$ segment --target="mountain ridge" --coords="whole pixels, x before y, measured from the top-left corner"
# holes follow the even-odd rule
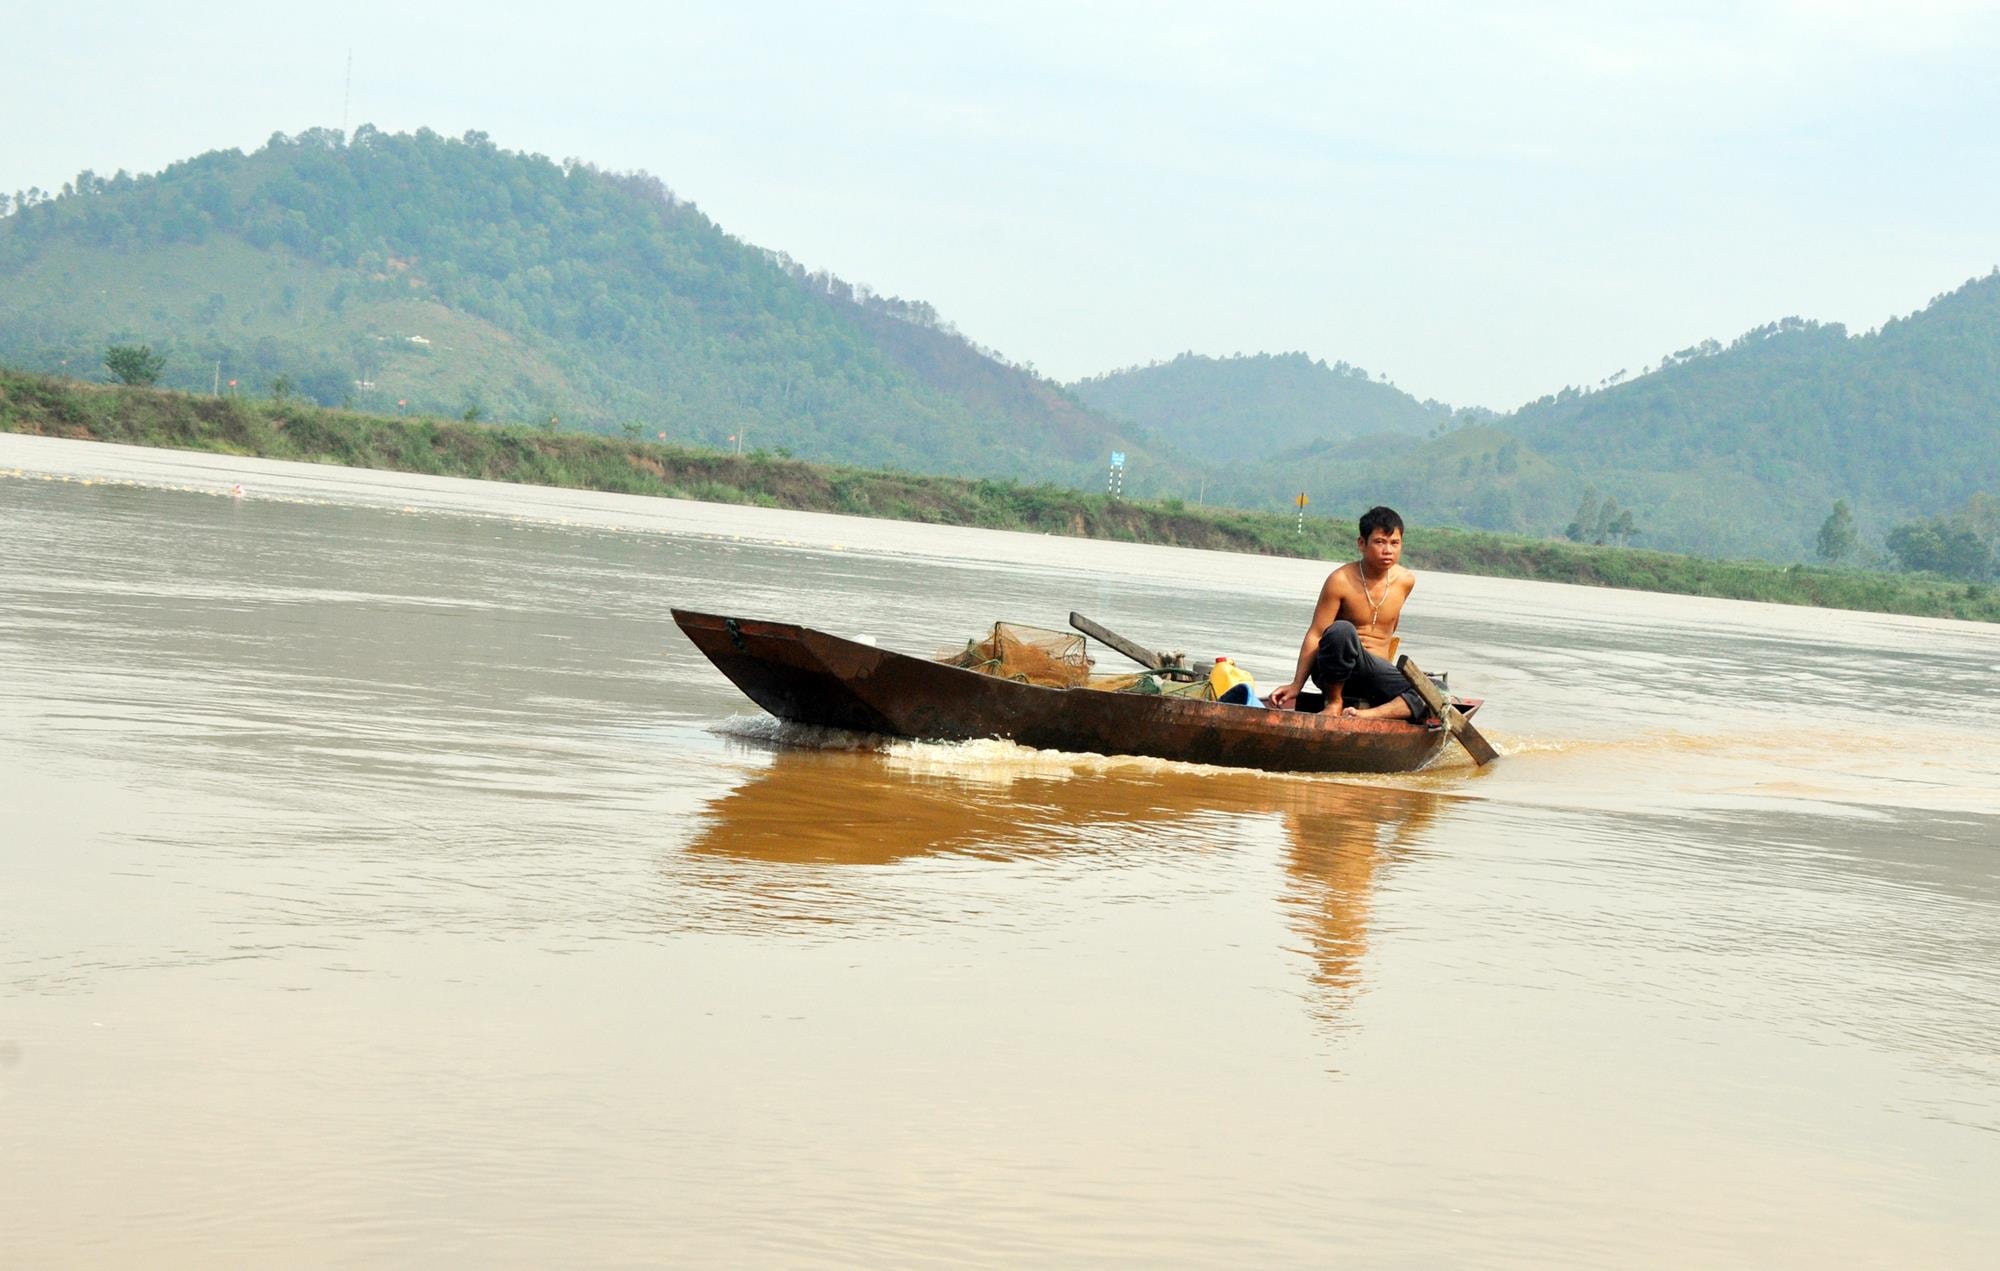
[[[2000,269],[1938,296],[1922,309],[1863,334],[1793,316],[1753,328],[1726,344],[1710,339],[1665,356],[1657,368],[1592,389],[1565,388],[1502,415],[1473,408],[1448,414],[1427,434],[1361,433],[1338,423],[1344,404],[1330,396],[1292,404],[1300,419],[1327,421],[1265,428],[1243,419],[1229,436],[1234,458],[1209,489],[1250,506],[1269,506],[1301,489],[1345,509],[1384,501],[1425,519],[1511,533],[1559,535],[1588,507],[1610,503],[1631,514],[1643,542],[1668,549],[1802,561],[1815,551],[1817,531],[1837,501],[1846,503],[1870,542],[1883,542],[1897,522],[1954,517],[2000,490]],[[1252,404],[1270,397],[1243,383],[1244,370],[1280,365],[1277,359],[1183,357],[1174,360],[1191,402],[1206,402],[1228,381]],[[1087,380],[1097,404],[1155,427],[1164,440],[1187,444],[1169,420],[1133,408],[1123,380],[1158,379],[1157,366]]]
[[[605,431],[632,425],[703,444],[781,447],[828,460],[1091,483],[1113,449],[1152,457],[1146,434],[1081,406],[1060,387],[979,351],[922,303],[881,296],[732,237],[655,178],[502,150],[484,135],[389,134],[364,126],[350,139],[327,129],[274,137],[258,152],[212,151],[147,177],[81,175],[63,193],[0,218],[0,356],[36,370],[85,365],[110,342],[149,342],[169,355],[169,384],[193,390],[231,379],[260,392],[279,376],[321,403],[484,417]]]

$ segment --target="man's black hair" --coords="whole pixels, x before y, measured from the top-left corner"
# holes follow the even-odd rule
[[[1404,529],[1403,519],[1392,509],[1385,506],[1376,506],[1363,513],[1359,521],[1359,538],[1364,541],[1378,530],[1387,533],[1402,533]]]

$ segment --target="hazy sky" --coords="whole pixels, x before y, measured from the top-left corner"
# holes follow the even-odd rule
[[[344,67],[352,50],[351,126],[486,132],[501,146],[653,172],[737,235],[886,292],[928,300],[972,338],[1063,379],[1176,354],[1297,350],[1370,368],[1418,395],[1503,408],[1792,313],[1869,328],[2000,264],[2000,4],[1926,0],[1890,3],[1456,4],[799,3],[515,5],[450,1],[289,6],[221,0],[186,6],[0,1],[12,58],[0,85],[0,188],[58,187],[81,169],[148,171],[211,148],[255,148],[272,132],[342,124]]]

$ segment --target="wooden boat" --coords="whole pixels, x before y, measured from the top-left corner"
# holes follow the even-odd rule
[[[1416,771],[1437,756],[1451,736],[1443,726],[1257,708],[1176,696],[1041,687],[888,650],[800,626],[674,609],[673,620],[711,662],[759,706],[782,720],[902,738],[948,741],[998,738],[1039,749],[1112,755],[1132,755],[1268,771],[1381,773]],[[1469,715],[1480,703],[1457,701],[1458,709]]]

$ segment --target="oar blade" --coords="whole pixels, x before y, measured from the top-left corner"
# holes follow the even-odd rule
[[[1499,754],[1468,719],[1447,701],[1434,684],[1406,654],[1397,659],[1396,665],[1419,695],[1480,767],[1492,762]]]
[[[1454,709],[1453,713],[1460,723],[1453,733],[1478,766],[1485,766],[1499,757],[1499,753],[1464,715]]]

